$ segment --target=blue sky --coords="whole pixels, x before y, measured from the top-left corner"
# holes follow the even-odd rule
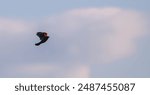
[[[114,6],[123,8],[132,9],[140,11],[148,12],[149,10],[149,5],[148,5],[150,2],[149,0],[138,0],[134,1],[128,0],[21,0],[4,0],[0,0],[0,8],[1,14],[2,16],[11,17],[28,18],[32,19],[35,18],[39,19],[39,18],[54,14],[55,13],[57,13],[72,9],[76,8],[89,7],[107,7]]]
[[[150,2],[149,0],[93,0],[21,0],[0,0],[0,44],[0,77],[101,77],[150,77],[150,63],[149,65],[150,59],[149,60],[150,53],[149,46],[150,38],[149,27],[150,16],[149,12],[150,6],[148,5]],[[34,43],[40,41],[35,35],[37,31],[46,31],[50,34],[50,38],[48,42],[38,47],[34,47]]]

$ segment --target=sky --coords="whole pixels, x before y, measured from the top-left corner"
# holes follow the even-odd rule
[[[0,77],[3,78],[45,78],[102,78],[146,78],[150,77],[150,43],[150,34],[149,30],[150,20],[150,11],[149,0],[82,0],[0,0],[0,68]],[[45,43],[39,46],[33,45],[40,40],[35,34],[39,31],[46,31],[51,38]]]

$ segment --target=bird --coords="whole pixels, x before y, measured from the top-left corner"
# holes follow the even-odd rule
[[[36,34],[40,39],[41,41],[37,43],[35,43],[35,47],[36,46],[42,45],[41,44],[46,42],[49,38],[48,33],[46,32],[37,32]]]

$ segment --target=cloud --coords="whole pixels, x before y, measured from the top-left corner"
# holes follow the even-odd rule
[[[94,63],[111,63],[122,58],[128,57],[135,53],[136,51],[136,39],[138,39],[141,35],[145,34],[143,30],[144,30],[144,26],[142,14],[141,14],[137,12],[118,8],[89,8],[85,9],[78,9],[69,11],[59,15],[60,16],[49,17],[49,21],[45,23],[49,25],[50,29],[48,30],[54,30],[57,35],[68,43],[66,47],[68,51],[65,52],[72,53],[73,53],[83,58],[85,57],[89,62]]]
[[[23,64],[13,65],[9,69],[5,70],[10,72],[5,73],[4,77],[30,77],[35,78],[35,77],[39,78],[56,77],[56,78],[63,77],[71,77],[69,78],[74,77],[72,78],[78,77],[76,78],[82,77],[80,78],[85,77],[90,77],[90,71],[89,67],[84,65],[78,64],[74,65],[76,64],[70,65],[60,66],[59,64],[59,66],[54,64],[38,63],[34,63],[36,64],[30,63],[32,64]]]
[[[0,47],[0,58],[3,63],[0,64],[2,69],[4,67],[1,72],[13,72],[14,73],[7,73],[5,76],[10,77],[8,76],[23,77],[90,77],[91,73],[90,65],[106,63],[112,63],[118,60],[129,57],[137,52],[137,47],[136,42],[138,38],[142,37],[145,33],[145,23],[143,17],[143,15],[137,12],[119,8],[84,8],[82,9],[78,9],[72,10],[59,14],[54,15],[44,19],[42,23],[35,24],[35,23],[26,21],[7,18],[0,18],[0,32],[4,35],[0,35],[0,41],[2,44]],[[48,31],[50,35],[50,40],[46,43],[38,47],[33,47],[36,39],[35,32],[40,30]],[[6,38],[7,36],[8,40],[2,40]],[[1,77],[5,73],[1,73]],[[40,29],[39,26],[44,26]]]
[[[10,34],[12,34],[16,33],[16,34],[21,32],[21,33],[29,31],[30,28],[30,30],[34,28],[34,24],[30,22],[22,21],[24,20],[14,19],[8,18],[0,17],[0,31],[8,33],[7,32]]]
[[[16,66],[15,71],[18,71],[18,75],[22,76],[23,77],[30,77],[28,76],[33,77],[49,77],[54,76],[54,75],[57,70],[58,72],[60,68],[59,67],[52,64],[38,63],[35,64],[31,63],[33,64],[28,64],[24,65],[26,64]],[[49,76],[50,75],[52,76]]]
[[[86,78],[90,77],[90,70],[89,66],[83,65],[79,64],[81,65],[76,65],[70,66],[68,72],[67,70],[65,76],[63,75],[61,76],[67,77],[80,78],[86,77]]]

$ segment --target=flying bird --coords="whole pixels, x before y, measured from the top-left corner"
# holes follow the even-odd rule
[[[39,37],[41,41],[35,44],[37,46],[38,46],[43,43],[45,43],[48,39],[49,38],[48,33],[44,32],[37,32],[36,36],[37,35]]]

